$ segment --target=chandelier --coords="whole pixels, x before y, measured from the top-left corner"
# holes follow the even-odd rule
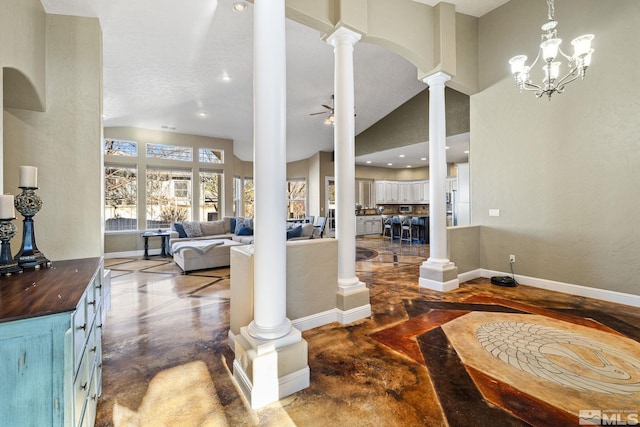
[[[548,21],[541,26],[542,31],[540,48],[537,57],[530,66],[526,66],[527,55],[517,55],[510,59],[511,71],[520,90],[533,91],[537,97],[548,96],[549,101],[554,93],[563,93],[565,86],[579,77],[583,79],[590,64],[594,49],[591,48],[591,42],[594,38],[594,34],[585,34],[574,39],[571,43],[574,49],[573,55],[569,56],[560,49],[561,39],[557,37],[557,28],[558,23],[554,18],[554,0],[547,0],[548,10]],[[530,71],[541,56],[543,61],[544,78],[541,85],[533,83],[530,78]],[[559,79],[561,62],[555,60],[559,52],[568,62],[569,72]]]

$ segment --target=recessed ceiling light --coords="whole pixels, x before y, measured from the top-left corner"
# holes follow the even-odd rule
[[[421,160],[421,161],[425,161],[428,159],[426,157],[422,157]]]
[[[206,118],[208,115],[208,113],[204,111],[202,111],[198,113],[198,116],[202,118]]]
[[[247,3],[241,2],[237,2],[232,5],[234,12],[245,12],[248,7]]]
[[[469,150],[465,150],[464,153],[465,154],[469,154]]]
[[[412,168],[412,166],[411,165],[407,165],[406,168]]]
[[[404,158],[405,156],[405,154],[400,154],[399,156],[400,158]]]
[[[451,148],[449,146],[445,146],[446,151],[447,150]]]
[[[221,77],[222,80],[225,81],[229,81],[231,80],[231,76],[226,73],[223,73]]]
[[[373,162],[371,160],[367,160],[366,162],[367,164],[371,164]]]
[[[387,163],[388,166],[392,166],[394,164],[392,163]]]

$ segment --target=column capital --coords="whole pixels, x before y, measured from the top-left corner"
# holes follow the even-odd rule
[[[424,78],[422,81],[428,85],[429,87],[439,85],[443,85],[452,78],[451,77],[451,76],[443,72],[437,72],[435,73],[430,75]]]
[[[348,44],[353,45],[361,39],[362,35],[343,26],[340,26],[332,33],[326,38],[326,42],[331,45],[335,47],[341,44]]]

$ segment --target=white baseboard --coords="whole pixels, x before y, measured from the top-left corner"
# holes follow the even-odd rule
[[[351,323],[361,319],[367,318],[371,316],[371,307],[370,303],[365,305],[361,306],[350,310],[344,311],[336,309],[337,317],[337,321],[343,324]]]
[[[310,383],[310,369],[308,365],[306,367],[297,371],[279,378],[279,398],[281,399],[309,387]]]
[[[317,313],[312,315],[293,320],[292,321],[293,326],[300,331],[304,331],[328,324],[334,322],[338,321],[338,316],[337,309],[332,309],[324,312]]]
[[[572,295],[590,298],[632,306],[636,307],[640,307],[640,295],[635,295],[614,291],[561,282],[520,275],[515,274],[516,282],[529,286],[565,293]],[[494,270],[478,269],[458,275],[461,282],[481,277],[488,278],[495,276],[511,276],[511,274]]]
[[[142,257],[144,253],[143,251],[127,251],[125,252],[115,252],[105,253],[104,256],[105,259],[116,258],[125,258],[138,257]]]

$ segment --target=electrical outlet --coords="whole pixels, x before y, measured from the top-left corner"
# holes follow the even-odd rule
[[[516,262],[516,258],[515,255],[511,254],[509,257],[509,261],[510,263],[514,263]]]

